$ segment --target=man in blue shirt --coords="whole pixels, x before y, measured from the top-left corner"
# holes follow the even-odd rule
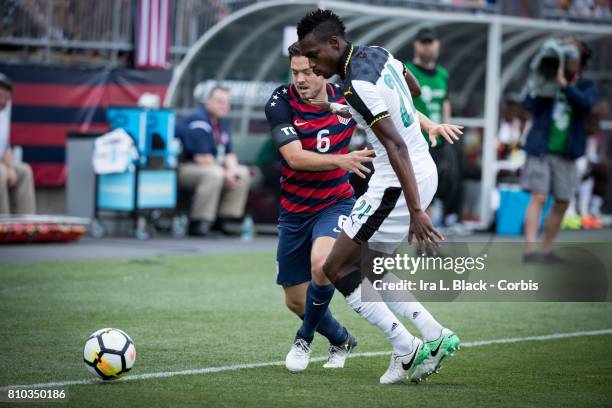
[[[229,90],[217,85],[212,88],[200,106],[193,112],[177,123],[177,135],[183,145],[184,158],[188,161],[180,165],[179,174],[180,186],[195,191],[190,212],[190,234],[198,236],[206,235],[210,227],[217,219],[237,219],[243,217],[250,183],[250,174],[247,167],[240,165],[233,151],[229,124],[226,118],[230,110],[230,97]]]

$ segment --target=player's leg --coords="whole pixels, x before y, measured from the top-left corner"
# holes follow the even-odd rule
[[[320,333],[325,333],[330,343],[328,360],[323,368],[343,368],[348,356],[357,345],[355,337],[333,317],[329,307],[335,288],[323,273],[323,265],[336,239],[329,236],[320,236],[314,241],[311,253],[311,271],[312,279],[308,287],[306,296],[305,315],[302,325],[298,331],[298,336],[312,336],[315,328]],[[338,216],[334,216],[334,223],[328,228],[333,235],[333,230],[339,231],[339,225]]]
[[[448,355],[452,355],[460,346],[460,340],[452,331],[443,327],[421,303],[417,301],[411,293],[383,292],[383,298],[391,310],[398,315],[406,318],[413,322],[421,334],[428,354],[424,362],[415,369],[409,378],[417,383],[440,368],[443,359]],[[373,236],[371,240],[373,245],[377,243],[400,243],[405,241],[406,225],[410,225],[410,212],[402,194],[398,199],[395,207]],[[431,202],[437,188],[437,174],[433,173],[432,175],[419,182],[418,186],[421,208],[427,208]],[[386,282],[400,283],[400,279],[391,273],[386,273],[382,280]]]
[[[335,244],[330,255],[324,265],[324,271],[326,275],[335,286],[345,297],[349,305],[364,318],[379,328],[392,343],[393,351],[389,368],[381,378],[381,383],[399,382],[409,376],[428,354],[422,341],[411,335],[382,300],[381,298],[364,301],[361,296],[361,287],[364,282],[360,270],[363,253],[361,245],[369,241],[372,237],[383,224],[396,205],[402,193],[400,188],[396,187],[385,188],[383,183],[378,183],[371,180],[368,192],[361,197],[355,205],[349,219],[344,223],[343,230]],[[367,265],[372,260],[365,259],[367,271]]]
[[[322,270],[322,266],[331,250],[343,221],[350,212],[354,203],[354,199],[348,199],[335,204],[327,208],[315,216],[312,221],[312,228],[310,234],[312,242],[312,247],[310,252],[311,280],[307,290],[303,322],[296,335],[296,339],[304,339],[310,344],[314,336],[315,329],[330,341],[330,357],[324,367],[329,368],[343,368],[347,356],[356,345],[356,340],[332,315],[328,307],[335,291],[334,287],[325,276]]]
[[[306,221],[302,223],[294,222],[281,222],[278,227],[279,237],[277,251],[277,284],[282,285],[285,291],[285,304],[302,319],[304,311],[305,291],[310,280],[310,242],[309,238],[310,232],[310,223]],[[286,368],[293,372],[302,371],[308,366],[310,355],[310,345],[304,340],[296,338],[286,358]]]
[[[304,283],[295,285],[283,286],[285,297],[285,303],[288,309],[294,313],[298,317],[303,320],[304,319],[305,311],[306,295],[310,282],[306,282]],[[332,339],[340,339],[338,344],[343,344],[347,338],[347,334],[343,326],[338,323],[332,315],[331,312],[327,312],[323,317],[322,321],[316,329],[317,332],[328,339],[332,344]],[[341,336],[337,335],[340,331]]]
[[[411,334],[396,317],[382,300],[376,301],[363,301],[361,295],[361,289],[363,281],[362,274],[359,270],[359,260],[361,253],[361,245],[351,239],[344,230],[338,238],[331,252],[324,265],[323,270],[328,278],[340,292],[344,295],[347,302],[360,316],[381,330],[387,339],[391,342],[393,350],[389,367],[380,379],[381,383],[388,384],[401,382],[410,376],[417,366],[421,364],[427,354],[422,342]]]
[[[443,328],[411,293],[405,293],[384,291],[383,296],[384,300],[393,312],[410,320],[416,326],[425,342],[433,341],[439,338]],[[405,226],[410,224],[410,214],[404,198],[402,194],[398,199],[396,206],[389,215],[386,221],[373,236],[373,240],[389,243],[393,243],[396,239],[398,244],[404,240],[403,236],[406,232]],[[428,208],[437,190],[438,182],[438,175],[434,173],[418,185],[421,208]],[[387,273],[382,278],[383,282],[400,283],[400,279],[392,273]]]
[[[287,285],[283,286],[285,297],[285,304],[288,309],[301,319],[303,318],[304,314],[306,294],[307,289],[309,285],[309,282],[293,285]]]
[[[285,300],[287,307],[303,320],[305,312],[306,293],[311,279],[311,236],[314,220],[305,220],[301,222],[290,223],[282,221],[279,225],[279,239],[277,251],[277,284],[282,285],[285,291]],[[285,360],[287,369],[293,372],[305,371],[309,363],[311,338],[308,342],[297,335]],[[328,309],[321,318],[321,322],[315,330],[331,341],[338,341],[339,335],[344,333],[344,329],[333,317]]]
[[[322,325],[326,326],[331,323],[335,327],[326,328],[329,332],[334,333],[329,339],[331,344],[340,345],[347,339],[347,332],[335,319],[323,322],[324,317],[329,313],[328,307],[335,290],[334,286],[327,279],[322,271],[322,265],[330,251],[335,239],[330,237],[319,237],[313,243],[311,254],[311,274],[312,278],[307,288],[303,322],[296,335],[302,338],[310,343],[313,339],[315,330]]]
[[[325,315],[329,314],[328,306],[333,296],[335,289],[322,270],[323,265],[331,250],[344,220],[350,212],[355,201],[351,199],[339,202],[325,209],[313,218],[311,234],[312,246],[310,254],[311,275],[312,279],[307,291],[304,319],[302,325],[298,331],[297,336],[311,342],[316,328],[327,325],[331,320],[323,321]],[[334,320],[337,326],[325,328],[329,333],[337,333],[329,339],[332,345],[340,346],[347,340],[348,332]]]

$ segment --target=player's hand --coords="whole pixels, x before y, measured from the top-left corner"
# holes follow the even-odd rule
[[[347,154],[339,155],[336,156],[338,162],[337,163],[338,167],[339,167],[352,172],[356,174],[362,178],[366,178],[366,173],[370,173],[372,171],[363,164],[364,163],[372,162],[374,159],[374,151],[366,148],[363,149],[351,152]]]
[[[459,140],[459,136],[463,134],[463,126],[447,124],[439,124],[432,127],[428,133],[430,142],[432,147],[435,147],[437,144],[437,136],[442,136],[448,143],[453,144],[455,140]]]
[[[424,210],[418,209],[420,210],[410,211],[410,227],[408,237],[408,241],[410,245],[415,237],[420,247],[431,245],[436,245],[438,241],[444,240],[444,238],[434,227],[428,214]]]
[[[7,179],[8,185],[9,187],[13,187],[16,185],[18,178],[17,174],[14,168],[10,167],[7,172]]]
[[[346,105],[335,103],[331,103],[327,101],[318,100],[314,99],[311,99],[307,101],[309,104],[323,108],[333,113],[346,118],[351,118],[352,116],[350,112],[350,108]]]

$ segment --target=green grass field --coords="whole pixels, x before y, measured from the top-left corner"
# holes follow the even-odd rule
[[[88,335],[101,327],[119,327],[131,335],[137,346],[137,362],[130,375],[283,360],[299,322],[284,306],[282,290],[275,285],[274,255],[270,253],[221,255],[201,257],[165,257],[136,260],[2,264],[0,268],[0,310],[2,322],[0,333],[0,386],[91,379],[82,361],[82,345]],[[174,377],[68,386],[69,398],[66,405],[95,407],[238,406],[341,406],[345,407],[400,406],[611,406],[612,358],[609,347],[612,335],[605,335],[463,348],[440,372],[422,385],[380,386],[377,380],[388,365],[388,356],[359,357],[348,360],[346,370],[323,371],[321,362],[313,362],[305,373],[291,375],[281,365]],[[434,303],[428,305],[441,322],[456,331],[465,342],[612,328],[612,303]],[[336,295],[332,304],[333,313],[359,338],[358,352],[390,350],[382,334],[360,318]],[[325,339],[316,336],[313,355],[320,356],[326,353]]]

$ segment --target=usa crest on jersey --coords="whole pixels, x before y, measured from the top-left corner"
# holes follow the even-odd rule
[[[344,125],[348,125],[351,120],[351,118],[347,118],[340,115],[336,115],[338,119],[339,123],[343,124]]]

